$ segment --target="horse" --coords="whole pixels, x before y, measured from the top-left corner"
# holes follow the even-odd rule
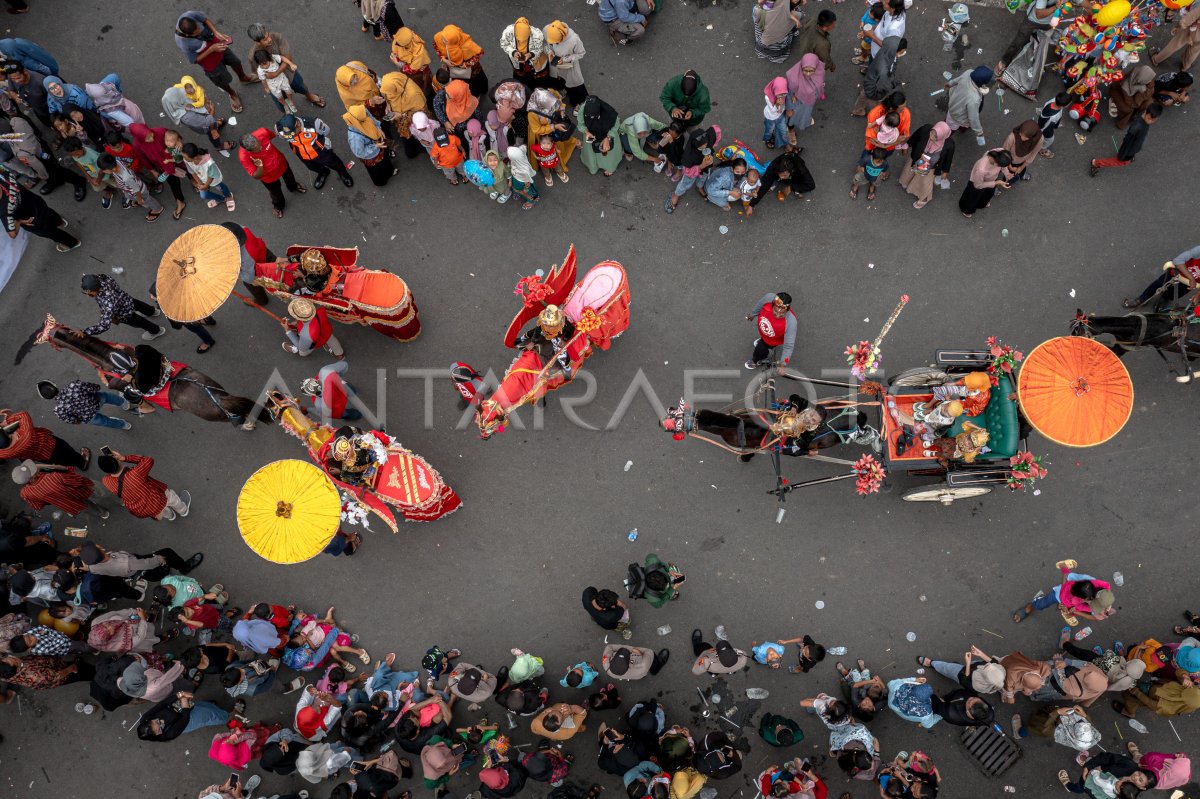
[[[1177,351],[1184,366],[1182,374],[1172,366],[1177,382],[1186,383],[1200,374],[1193,374],[1189,362],[1200,356],[1200,340],[1189,338],[1189,323],[1187,317],[1179,312],[1157,313],[1132,313],[1122,316],[1088,316],[1078,308],[1070,326],[1070,334],[1094,339],[1100,335],[1111,335],[1115,341],[1108,346],[1119,359],[1129,351],[1152,348],[1166,361],[1166,351]]]
[[[212,378],[189,366],[182,366],[169,380],[167,398],[169,405],[159,405],[169,411],[183,410],[207,421],[228,422],[248,430],[254,429],[254,420],[251,416],[256,403],[248,398],[231,394]],[[15,363],[19,364],[34,344],[47,343],[56,350],[66,350],[77,354],[97,369],[110,374],[116,374],[111,356],[119,352],[133,355],[133,346],[107,342],[81,333],[73,328],[57,323],[53,316],[47,315],[45,322],[19,350]],[[258,421],[271,422],[271,416],[261,408],[257,416]],[[110,387],[119,388],[114,382]]]

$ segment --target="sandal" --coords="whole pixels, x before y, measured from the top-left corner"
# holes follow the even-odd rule
[[[850,189],[849,194],[850,198],[856,200],[858,199],[859,190],[859,186],[854,186]],[[782,201],[783,197],[778,198]]]
[[[186,203],[182,205],[178,206],[172,214],[173,219],[177,221],[181,218],[182,214],[186,207]]]
[[[565,184],[569,182],[569,179],[566,173],[558,173],[558,177],[561,182]]]
[[[925,656],[916,656],[915,659],[916,662],[919,666],[927,668],[932,667],[932,660]]]
[[[369,665],[372,662],[368,653],[365,649],[361,649],[358,656],[360,660],[363,664]]]
[[[553,176],[549,175],[544,176],[545,185],[548,187],[552,187],[554,184]]]
[[[1192,626],[1174,625],[1173,630],[1174,634],[1180,636],[1192,636],[1200,634],[1200,627]]]
[[[1050,150],[1046,149],[1042,149],[1040,152],[1041,157],[1048,159],[1052,159],[1055,157],[1054,153]]]
[[[1073,559],[1065,559],[1058,561],[1055,565],[1055,569],[1074,569],[1078,567],[1077,561]]]
[[[1018,713],[1012,716],[1011,721],[1011,728],[1014,738],[1027,737],[1023,735],[1024,727],[1021,715]]]
[[[777,197],[778,201],[782,202],[786,200],[787,195],[782,191],[777,191]]]
[[[860,672],[864,672],[867,671],[867,665],[864,659],[860,658],[856,662],[857,667]]]
[[[323,98],[319,96],[315,96],[310,102],[317,108],[322,108],[326,107],[326,102]]]
[[[1200,617],[1196,614],[1189,610],[1185,610],[1183,613],[1184,618],[1190,623],[1195,624]]]
[[[206,203],[206,207],[210,209],[215,208],[219,204],[217,200],[208,200]]]
[[[232,212],[236,210],[236,203],[234,198],[230,197],[225,200],[225,205],[228,212]]]
[[[1131,757],[1138,761],[1141,757],[1141,752],[1136,742],[1131,740],[1126,742],[1126,748]]]
[[[849,671],[841,661],[839,661],[835,664],[835,668],[843,679],[849,677]]]
[[[196,353],[200,354],[204,354],[212,348],[213,344],[204,343],[202,342],[196,349]]]
[[[1061,785],[1066,789],[1070,781],[1070,777],[1068,772],[1064,769],[1058,772],[1057,777]]]
[[[1012,619],[1015,623],[1019,623],[1029,616],[1033,612],[1033,608],[1032,604],[1027,604],[1014,611],[1012,615]]]
[[[79,449],[79,454],[83,462],[81,471],[86,471],[90,465],[92,452],[90,448],[84,447]]]
[[[278,219],[282,219],[284,215],[283,211],[280,209],[273,209],[273,213],[274,217]]]
[[[524,212],[530,210],[534,207],[533,203],[527,201],[522,204],[521,208]]]
[[[1134,718],[1134,715],[1126,712],[1124,703],[1118,700],[1112,700],[1110,703],[1110,707],[1121,716],[1128,718]]]
[[[243,105],[239,100],[235,100],[231,98],[231,109],[234,114],[242,113],[244,109]]]
[[[675,206],[673,206],[669,197],[664,203],[663,209],[667,214],[672,214],[676,211]]]
[[[868,191],[865,199],[869,202],[875,200],[876,194],[874,186],[872,186]]]

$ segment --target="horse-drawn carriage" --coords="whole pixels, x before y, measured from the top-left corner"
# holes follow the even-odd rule
[[[615,261],[604,261],[592,268],[576,283],[576,253],[572,244],[561,265],[554,266],[543,281],[541,270],[535,275],[521,278],[514,293],[522,297],[523,304],[506,331],[504,345],[519,351],[495,390],[488,394],[483,376],[466,363],[458,362],[451,367],[451,375],[462,399],[477,408],[475,420],[482,439],[501,431],[510,414],[524,404],[532,404],[574,379],[579,369],[596,351],[609,349],[614,339],[627,329],[629,322],[630,291],[624,268]],[[522,332],[526,324],[536,319],[536,323],[530,330]]]
[[[1094,446],[1108,440],[1122,428],[1132,410],[1132,386],[1121,362],[1105,347],[1088,339],[1061,337],[1044,342],[1027,357],[990,339],[987,349],[938,350],[932,365],[902,371],[884,384],[870,380],[848,383],[812,378],[787,369],[762,375],[744,407],[722,411],[694,410],[682,401],[663,421],[663,428],[678,438],[699,438],[748,460],[756,454],[768,455],[775,469],[776,485],[770,492],[782,501],[794,489],[855,478],[860,495],[888,488],[901,472],[924,483],[904,489],[903,501],[951,503],[989,493],[998,484],[1021,490],[1046,474],[1041,458],[1030,453],[1027,443],[1031,430],[1065,446]],[[837,474],[792,483],[783,474],[780,456],[795,456],[848,468]],[[811,393],[823,385],[846,390],[841,397],[811,400],[794,393],[782,399],[781,382]],[[855,445],[870,448],[854,459],[822,454],[825,449]],[[936,417],[943,403],[957,406],[950,417]]]
[[[393,508],[407,521],[432,521],[453,512],[461,506],[461,500],[427,461],[382,432],[332,427],[307,417],[294,398],[277,391],[269,391],[265,399],[266,409],[281,427],[304,444],[312,461],[327,474],[346,499],[351,499],[384,521],[394,533],[398,530]],[[344,506],[343,516],[355,517],[353,510]],[[346,454],[341,452],[340,442],[345,441]]]
[[[314,247],[293,244],[286,251],[287,259],[282,263],[255,264],[255,283],[286,303],[301,295],[326,310],[330,318],[341,323],[365,325],[398,341],[411,341],[419,335],[421,326],[417,308],[407,285],[401,278],[387,271],[367,269],[358,264],[358,248]],[[314,280],[319,282],[320,288],[315,294],[307,289]],[[306,289],[303,294],[297,293],[300,288]]]

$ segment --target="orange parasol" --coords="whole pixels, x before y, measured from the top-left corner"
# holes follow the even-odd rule
[[[1018,383],[1018,398],[1025,416],[1036,430],[1048,439],[1065,446],[1088,447],[1106,442],[1121,430],[1131,414],[1134,394],[1131,379],[1125,367],[1113,352],[1100,343],[1084,337],[1064,336],[1045,341],[1028,354],[1021,368]]]
[[[241,260],[240,247],[234,233],[219,225],[204,224],[183,232],[167,249],[158,266],[156,291],[159,303],[167,317],[176,322],[196,322],[213,313],[228,298],[238,279]]]

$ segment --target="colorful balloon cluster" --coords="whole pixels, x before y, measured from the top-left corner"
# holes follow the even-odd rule
[[[1086,131],[1099,122],[1103,87],[1123,79],[1127,65],[1138,60],[1138,53],[1145,49],[1148,32],[1163,19],[1164,8],[1177,9],[1188,5],[1195,0],[1138,0],[1136,7],[1127,0],[1112,0],[1106,3],[1066,0],[1057,7],[1050,24],[1057,26],[1060,20],[1074,11],[1079,12],[1069,23],[1058,43],[1058,70],[1069,90],[1077,99],[1068,109],[1068,115],[1079,122],[1080,127]]]

